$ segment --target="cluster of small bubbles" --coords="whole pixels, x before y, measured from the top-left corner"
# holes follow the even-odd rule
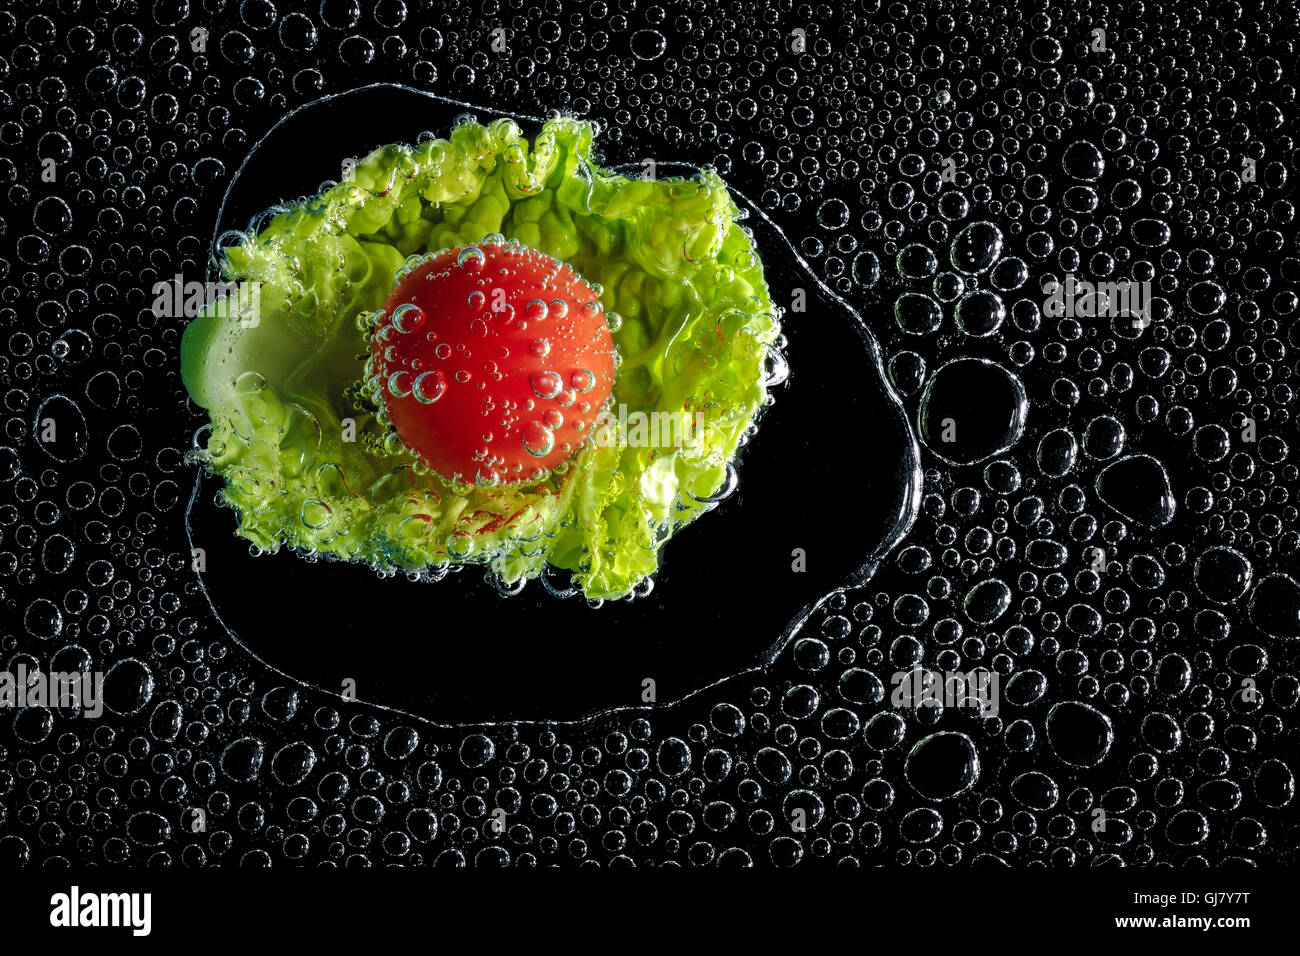
[[[296,10],[264,0],[227,4],[107,1],[0,15],[0,189],[0,597],[13,612],[0,641],[3,666],[103,673],[103,719],[28,708],[0,740],[0,862],[18,864],[405,866],[517,865],[952,866],[991,862],[1061,866],[1295,862],[1284,834],[1295,805],[1296,640],[1300,640],[1300,472],[1295,395],[1300,333],[1300,262],[1294,199],[1297,100],[1287,11],[1193,2],[1039,4],[1026,12],[908,1],[865,13],[794,5],[758,18],[741,3],[624,8],[598,0],[573,14],[547,3],[522,14],[389,0],[328,0]],[[771,666],[667,710],[617,712],[580,725],[445,728],[290,682],[247,656],[211,618],[182,526],[180,322],[150,310],[154,283],[204,273],[215,206],[255,139],[293,106],[367,82],[395,82],[538,116],[554,109],[599,121],[605,151],[710,164],[773,216],[821,282],[856,305],[882,344],[889,381],[916,425],[926,469],[918,524],[868,585],[831,593]],[[930,673],[963,676],[957,690],[900,707],[895,694]],[[429,403],[454,384],[426,374],[381,384]],[[309,501],[301,520],[325,528],[329,507]],[[393,328],[418,335],[421,316],[404,312]]]

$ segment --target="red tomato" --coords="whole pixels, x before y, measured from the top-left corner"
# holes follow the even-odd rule
[[[386,413],[402,443],[445,480],[516,483],[539,479],[578,450],[611,393],[615,374],[615,351],[599,297],[583,279],[559,260],[519,244],[486,243],[440,252],[402,279],[391,293],[372,337],[373,372],[378,376]]]

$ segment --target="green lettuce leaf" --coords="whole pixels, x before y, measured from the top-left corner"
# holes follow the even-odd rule
[[[646,181],[605,172],[592,160],[593,127],[576,119],[551,118],[531,143],[512,120],[457,125],[447,139],[375,149],[346,180],[282,212],[223,255],[225,279],[239,284],[242,298],[217,303],[187,326],[182,343],[182,375],[188,393],[210,416],[212,427],[200,459],[226,481],[221,497],[239,514],[238,533],[263,550],[282,547],[371,564],[382,572],[435,570],[456,563],[484,564],[508,586],[539,575],[547,563],[570,572],[589,599],[622,597],[656,570],[664,541],[712,506],[710,500],[729,481],[728,466],[767,398],[764,357],[780,332],[757,251],[722,180],[709,169],[690,179]],[[475,243],[495,234],[519,241],[568,263],[595,288],[609,317],[620,364],[608,416],[575,457],[538,483],[516,486],[456,486],[411,468],[412,458],[367,402],[361,389],[369,314],[380,309],[408,259],[428,252]]]

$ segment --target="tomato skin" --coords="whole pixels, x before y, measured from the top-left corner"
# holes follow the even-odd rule
[[[612,337],[597,294],[575,271],[553,258],[519,243],[487,243],[440,251],[405,276],[392,291],[372,332],[372,366],[386,415],[403,444],[443,479],[485,483],[517,483],[537,480],[578,451],[613,390],[616,364]]]

